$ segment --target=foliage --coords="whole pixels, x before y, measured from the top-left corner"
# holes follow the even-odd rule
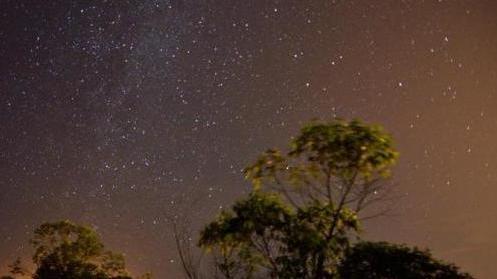
[[[372,194],[377,194],[381,187],[381,181],[389,175],[390,169],[395,163],[398,156],[390,136],[381,126],[368,125],[356,120],[348,122],[339,120],[328,123],[314,122],[303,127],[299,135],[291,142],[289,151],[285,153],[276,149],[271,149],[263,153],[254,164],[245,169],[246,178],[252,182],[255,190],[262,189],[279,191],[293,206],[301,206],[310,201],[323,201],[338,207],[346,205],[358,212],[369,203]]]
[[[34,236],[30,241],[35,250],[32,259],[37,269],[32,273],[21,266],[21,261],[18,257],[10,266],[10,273],[14,276],[8,276],[0,277],[3,279],[19,277],[24,278],[27,276],[38,279],[131,279],[125,267],[125,261],[123,255],[106,250],[97,233],[91,228],[86,226],[75,224],[69,221],[60,221],[56,222],[49,222],[41,224],[34,232]],[[148,273],[138,278],[153,278]]]
[[[339,120],[329,123],[312,123],[302,128],[300,135],[292,141],[288,152],[271,149],[262,154],[256,162],[245,170],[246,177],[254,184],[254,191],[245,199],[238,201],[229,212],[225,211],[202,231],[199,245],[209,250],[214,250],[221,255],[217,267],[226,278],[249,278],[260,276],[275,278],[332,278],[336,273],[338,264],[349,246],[350,236],[359,232],[358,212],[375,199],[373,198],[382,187],[381,181],[387,176],[398,155],[393,146],[391,138],[381,127],[368,125],[356,120],[349,122]]]
[[[30,242],[35,249],[32,259],[37,268],[33,274],[21,266],[21,262],[19,258],[10,265],[10,273],[14,276],[4,276],[0,278],[5,279],[12,279],[16,276],[23,278],[29,276],[36,279],[131,279],[125,268],[125,263],[123,255],[114,253],[110,251],[105,250],[96,232],[89,227],[78,225],[68,221],[61,221],[50,223],[44,223],[34,231],[34,235]],[[148,273],[139,278],[152,278]]]
[[[411,248],[401,245],[390,244],[385,242],[360,242],[348,251],[344,261],[339,267],[340,278],[351,279],[450,279],[468,279],[473,278],[468,274],[459,272],[457,267],[451,264],[447,264],[433,258],[429,251],[422,251],[415,248]]]
[[[470,275],[459,272],[456,266],[433,259],[429,252],[386,243],[359,242],[354,245],[354,239],[360,232],[360,214],[370,204],[383,200],[389,191],[384,182],[398,156],[390,137],[380,126],[368,125],[356,120],[349,122],[338,120],[327,123],[314,122],[302,128],[299,135],[293,139],[287,152],[271,149],[263,153],[254,164],[245,169],[246,178],[253,183],[253,191],[247,197],[236,202],[231,209],[223,212],[201,232],[199,245],[215,255],[217,271],[225,278],[346,278],[413,279],[430,278],[439,279],[452,278],[471,279]]]
[[[124,256],[104,250],[104,247],[95,231],[88,227],[75,224],[68,221],[61,221],[52,223],[45,223],[35,230],[34,235],[31,242],[35,249],[33,261],[38,267],[33,277],[34,279],[53,278],[92,278],[96,279],[119,278],[130,278],[125,268]]]

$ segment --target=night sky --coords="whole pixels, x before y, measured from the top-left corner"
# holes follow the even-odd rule
[[[390,215],[365,223],[366,237],[431,248],[436,256],[454,262],[479,278],[492,278],[497,272],[497,62],[497,3],[493,1],[454,1],[251,0],[204,0],[84,1],[0,0],[0,272],[16,257],[32,254],[27,241],[40,222],[69,219],[94,226],[111,249],[124,252],[133,274],[151,271],[159,278],[178,278],[180,271],[167,217],[191,218],[197,228],[250,189],[240,171],[268,147],[284,147],[301,125],[310,119],[357,118],[382,125],[393,134],[402,157],[391,180],[400,196]]]

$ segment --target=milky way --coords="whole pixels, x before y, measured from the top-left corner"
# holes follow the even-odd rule
[[[16,257],[30,255],[28,240],[33,229],[44,221],[68,219],[94,226],[110,248],[124,252],[133,273],[151,271],[159,278],[180,275],[167,217],[187,214],[198,227],[250,189],[239,171],[267,147],[283,147],[303,123],[311,119],[358,118],[383,125],[394,135],[401,158],[392,181],[400,195],[392,214],[365,224],[368,237],[432,248],[436,256],[453,261],[480,278],[491,278],[497,271],[496,181],[497,151],[497,5],[494,1],[304,1],[298,0],[210,1],[42,1],[2,0],[0,8],[0,272]]]

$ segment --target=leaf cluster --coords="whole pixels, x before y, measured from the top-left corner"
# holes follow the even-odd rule
[[[35,249],[33,261],[37,266],[33,279],[55,278],[118,279],[126,279],[131,278],[125,268],[125,263],[123,255],[115,253],[105,250],[103,245],[99,237],[93,229],[67,221],[61,221],[50,223],[44,223],[35,230],[31,243]]]
[[[205,227],[201,234],[200,246],[210,250],[217,248],[223,263],[218,265],[223,274],[228,278],[240,271],[248,278],[256,275],[277,278],[319,278],[336,274],[337,265],[350,244],[349,237],[359,231],[358,211],[368,202],[368,198],[379,189],[375,183],[387,176],[398,155],[393,146],[391,138],[380,126],[367,125],[357,120],[349,121],[338,120],[327,123],[315,122],[303,127],[297,137],[293,139],[287,152],[271,149],[262,154],[255,163],[245,169],[246,178],[253,183],[254,190],[247,198],[236,202],[231,211],[225,211],[216,220]]]
[[[370,204],[383,201],[388,190],[384,182],[399,157],[391,137],[381,126],[369,125],[357,120],[348,121],[336,120],[328,123],[314,122],[303,127],[299,135],[292,140],[288,151],[284,152],[276,149],[270,149],[260,155],[256,162],[245,169],[246,178],[253,183],[253,191],[247,197],[236,202],[230,210],[224,211],[201,231],[199,246],[216,255],[216,269],[226,278],[348,278],[410,279],[427,278],[453,278],[470,279],[469,275],[459,272],[455,266],[443,263],[432,258],[429,252],[386,243],[361,242],[354,244],[354,236],[359,238],[360,227],[359,214]]]

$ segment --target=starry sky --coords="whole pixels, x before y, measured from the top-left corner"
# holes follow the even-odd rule
[[[135,274],[151,270],[158,278],[178,278],[179,270],[168,217],[185,215],[198,227],[250,189],[239,171],[267,147],[284,147],[302,124],[311,119],[356,118],[383,124],[394,136],[401,158],[391,182],[401,195],[390,215],[365,223],[366,237],[430,247],[436,256],[453,261],[479,278],[491,278],[497,271],[497,202],[497,34],[497,2],[490,0],[387,0],[383,1],[333,0],[252,0],[248,1],[180,0],[60,1],[0,0],[0,272],[17,256],[28,256],[31,252],[27,242],[34,228],[44,221],[68,219],[94,226],[110,248],[126,253],[128,265]]]

